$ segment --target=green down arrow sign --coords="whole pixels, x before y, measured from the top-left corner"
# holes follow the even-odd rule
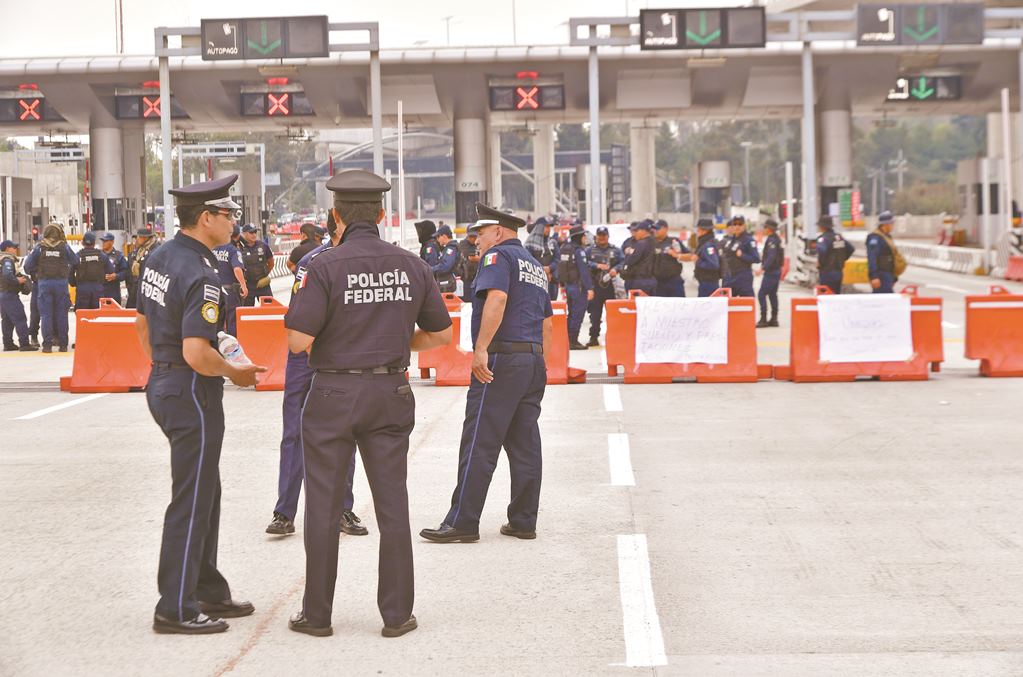
[[[267,28],[268,28],[266,20],[261,22],[261,42],[258,44],[251,39],[247,41],[248,46],[254,50],[265,56],[280,47],[282,43],[281,38],[272,42],[268,42]]]
[[[917,8],[917,23],[915,28],[907,25],[903,29],[905,34],[917,42],[923,42],[934,36],[939,31],[939,27],[936,23],[934,26],[928,27],[926,21],[926,8],[921,6]]]
[[[923,77],[920,77],[917,82],[916,86],[910,90],[911,95],[918,100],[924,100],[930,98],[935,93],[935,89],[927,86],[927,78]]]
[[[711,42],[719,38],[721,33],[720,28],[709,33],[707,31],[707,11],[700,11],[699,16],[699,34],[689,30],[686,31],[687,38],[701,46],[705,46]]]

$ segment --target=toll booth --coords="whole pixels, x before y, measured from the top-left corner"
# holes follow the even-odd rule
[[[983,243],[983,235],[981,225],[984,213],[982,160],[977,158],[958,161],[957,165],[956,178],[956,185],[959,214],[958,228],[964,230],[967,242]],[[988,174],[988,212],[991,216],[988,225],[988,231],[994,240],[1001,232],[998,216],[1001,212],[1001,195],[1000,184],[1001,162],[1000,158],[987,158]]]
[[[255,170],[245,170],[239,171],[232,168],[215,168],[214,173],[214,179],[219,179],[231,174],[238,174],[239,178],[231,188],[230,193],[232,197],[241,207],[242,214],[238,221],[239,226],[251,223],[259,229],[261,238],[269,237],[261,212],[261,203],[262,189],[259,172]]]
[[[712,215],[716,219],[726,221],[731,217],[732,205],[732,191],[730,171],[730,163],[726,161],[703,161],[694,166],[691,184],[691,203],[694,209],[694,219],[704,215]]]
[[[589,216],[589,205],[588,192],[590,187],[591,165],[587,163],[578,165],[576,169],[575,184],[579,208],[579,214],[585,218]],[[601,201],[602,213],[594,219],[594,223],[607,223],[608,217],[610,200],[608,180],[608,168],[606,164],[600,164],[600,184],[603,197]]]
[[[32,233],[32,183],[31,179],[6,176],[0,176],[0,240],[9,239],[17,243],[22,254],[26,254],[34,244]]]

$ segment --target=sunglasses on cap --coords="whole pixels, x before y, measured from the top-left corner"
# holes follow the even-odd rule
[[[227,216],[233,220],[237,220],[241,218],[241,206],[235,202],[230,196],[204,202],[204,206],[211,207],[208,211]]]

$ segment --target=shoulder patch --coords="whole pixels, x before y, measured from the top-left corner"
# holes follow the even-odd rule
[[[492,252],[483,257],[483,266],[487,266],[496,263],[498,256],[498,252]]]
[[[219,318],[219,308],[217,304],[208,301],[201,307],[201,315],[205,321],[211,324],[216,324]]]
[[[220,299],[220,287],[212,285],[206,284],[203,289],[203,296],[205,300],[214,303],[218,303]]]

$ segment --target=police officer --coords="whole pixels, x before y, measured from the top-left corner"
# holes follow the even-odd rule
[[[271,521],[265,532],[274,535],[289,535],[295,532],[294,522],[304,474],[301,438],[301,425],[302,407],[307,397],[314,373],[309,364],[309,355],[305,352],[293,353],[289,351],[286,365],[282,417],[282,435],[280,447],[278,498]],[[341,531],[350,535],[368,535],[368,530],[353,511],[354,503],[353,489],[356,459],[354,453],[347,470],[347,477],[342,496]],[[332,209],[327,218],[327,226],[331,240],[309,251],[297,264],[292,294],[292,300],[297,296],[309,264],[315,257],[339,243],[342,233],[337,228]]]
[[[224,294],[225,304],[225,320],[226,332],[237,337],[237,321],[236,310],[241,304],[242,299],[248,295],[248,289],[244,274],[244,267],[239,250],[229,241],[228,243],[214,247],[212,251],[217,261],[217,273]],[[236,224],[233,230],[239,230]]]
[[[431,220],[423,220],[415,223],[418,239],[421,245],[419,254],[420,258],[426,261],[433,255],[436,247],[436,243],[434,236],[438,226]]]
[[[727,273],[727,277],[724,285],[731,288],[733,296],[744,297],[754,297],[752,264],[760,263],[760,258],[754,238],[746,229],[746,223],[743,216],[737,214],[730,223],[730,237],[722,245],[723,266]]]
[[[335,193],[334,217],[341,235],[340,244],[312,259],[285,318],[292,352],[310,351],[309,365],[315,372],[302,415],[306,497],[305,529],[306,573],[303,609],[288,621],[291,630],[317,636],[331,635],[331,612],[337,574],[338,540],[342,508],[341,489],[357,445],[373,493],[380,538],[378,605],[384,621],[383,636],[395,638],[418,627],[412,612],[414,580],[406,482],[409,436],[415,424],[415,402],[406,376],[411,351],[427,350],[450,342],[451,319],[429,268],[413,254],[380,239],[376,224],[384,218],[380,195],[391,188],[389,182],[370,172],[353,168],[336,174],[325,186]]]
[[[301,259],[313,250],[322,245],[321,241],[324,233],[320,227],[313,224],[303,224],[300,229],[302,238],[299,244],[295,246],[290,253],[286,262],[287,269],[294,274]]]
[[[629,227],[632,236],[623,243],[624,260],[622,270],[622,276],[625,282],[626,291],[637,289],[642,291],[649,296],[655,296],[657,284],[654,274],[654,261],[655,253],[650,231],[650,223],[645,220],[632,223]]]
[[[459,262],[459,251],[457,245],[453,240],[453,235],[449,226],[441,226],[435,233],[436,248],[432,258],[427,261],[442,293],[448,293],[456,291],[455,272]]]
[[[594,299],[594,290],[584,246],[585,228],[581,225],[570,227],[567,242],[559,247],[558,258],[558,278],[566,293],[567,305],[567,319],[570,350],[584,350],[588,347],[579,342],[579,335],[588,303]]]
[[[236,174],[224,178],[172,190],[180,223],[178,234],[147,257],[140,273],[136,327],[140,341],[153,362],[145,393],[151,414],[169,441],[172,485],[171,500],[165,513],[158,579],[159,597],[152,626],[156,633],[205,634],[225,631],[229,625],[221,619],[248,615],[255,611],[251,603],[233,600],[227,581],[217,568],[217,554],[221,491],[219,463],[225,426],[223,403],[223,376],[241,387],[254,385],[264,367],[249,364],[242,366],[227,362],[216,349],[217,335],[224,325],[224,301],[212,248],[228,242],[239,206],[229,198],[229,187],[238,179]]]
[[[38,299],[43,337],[43,353],[52,353],[55,342],[61,352],[67,352],[69,340],[68,331],[68,312],[71,304],[68,285],[71,274],[78,267],[79,259],[66,242],[63,229],[59,224],[51,223],[44,228],[43,239],[30,254],[25,262],[25,270],[38,279],[39,294]]]
[[[588,248],[586,253],[594,286],[594,296],[589,305],[590,332],[589,347],[599,346],[599,339],[605,301],[615,299],[615,290],[614,279],[620,275],[624,259],[621,250],[609,242],[609,231],[607,227],[601,226],[596,229],[595,244]]]
[[[685,297],[685,287],[682,277],[683,269],[682,262],[696,259],[690,256],[690,251],[678,238],[668,235],[668,225],[665,220],[661,219],[655,222],[654,242],[654,275],[657,285],[655,295],[663,297]]]
[[[462,298],[464,302],[471,302],[471,287],[477,273],[480,256],[477,244],[478,240],[478,233],[475,229],[467,232],[465,238],[458,243],[458,248],[460,256],[459,272],[463,285],[463,293]]]
[[[557,266],[558,246],[556,241],[552,237],[552,225],[546,217],[539,217],[528,230],[528,235],[525,241],[525,249],[543,266],[548,279],[548,291],[551,300],[557,300],[559,292],[559,282],[557,278]]]
[[[137,304],[137,294],[139,283],[139,275],[147,257],[159,246],[150,227],[137,230],[134,241],[133,248],[128,257],[128,273],[126,277],[127,297],[126,308],[135,308]]]
[[[114,274],[114,267],[105,253],[95,247],[96,237],[94,231],[87,231],[82,238],[82,247],[78,254],[80,263],[72,275],[72,281],[76,289],[75,309],[98,309],[103,287],[107,275]]]
[[[896,269],[898,253],[891,235],[894,223],[894,217],[891,211],[885,210],[878,217],[878,225],[876,230],[867,236],[866,242],[868,265],[868,273],[873,293],[893,293],[898,271]]]
[[[758,328],[779,326],[778,319],[778,291],[784,259],[784,252],[781,240],[777,234],[778,224],[775,220],[768,218],[764,224],[764,228],[767,233],[764,243],[764,249],[762,265],[762,278],[760,288],[758,292],[758,300],[760,311],[760,319],[757,325]],[[767,306],[769,302],[771,310],[770,321],[767,315]]]
[[[0,245],[0,321],[4,351],[34,351],[38,348],[30,344],[28,327],[23,304],[19,296],[28,278],[18,272],[17,259],[18,249],[17,244],[10,240],[4,240]],[[16,331],[20,345],[14,345],[14,332]]]
[[[851,256],[855,249],[853,244],[835,232],[831,216],[821,216],[817,225],[821,232],[816,241],[817,249],[820,284],[828,287],[836,294],[841,294],[844,263]]]
[[[104,232],[99,238],[102,250],[113,266],[113,273],[107,273],[104,277],[102,296],[113,300],[119,304],[123,304],[123,298],[121,292],[121,284],[126,278],[128,270],[127,258],[114,246],[115,236],[109,232]]]
[[[511,478],[511,500],[508,507],[508,522],[501,527],[501,534],[522,539],[535,539],[542,469],[541,438],[538,423],[546,382],[546,368],[543,355],[549,350],[552,331],[552,310],[543,267],[520,243],[516,231],[526,223],[521,219],[477,203],[479,218],[498,222],[479,227],[482,262],[474,286],[472,329],[474,352],[459,454],[458,478],[447,515],[438,529],[422,529],[421,537],[439,543],[479,541],[479,521],[489,486],[502,446],[507,453]]]
[[[269,246],[263,241],[258,238],[258,232],[255,226],[247,223],[241,230],[241,245],[240,252],[244,269],[244,273],[248,294],[242,298],[242,306],[255,306],[259,297],[273,297],[270,283],[270,274],[273,268],[274,262],[273,254]]]
[[[698,283],[698,297],[708,297],[719,288],[721,271],[720,249],[715,237],[713,221],[708,218],[700,218],[697,223],[697,234],[695,276]]]

